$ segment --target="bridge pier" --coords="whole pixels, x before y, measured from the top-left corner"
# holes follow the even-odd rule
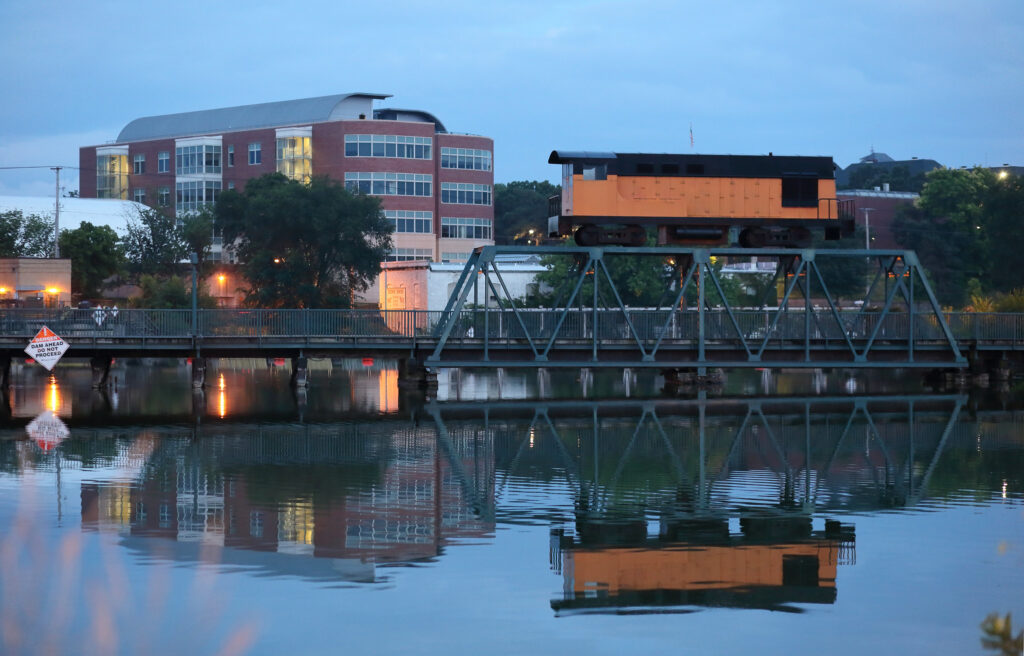
[[[5,395],[10,384],[10,375],[12,358],[9,354],[0,355],[0,385]]]
[[[418,389],[436,389],[438,384],[436,371],[425,366],[422,359],[414,356],[405,359],[399,360],[399,372],[398,383],[399,387]]]
[[[309,384],[308,377],[308,361],[306,357],[302,356],[292,359],[292,371],[290,381],[291,386],[297,389],[307,388]]]
[[[722,370],[717,368],[709,369],[705,367],[698,368],[668,369],[660,371],[664,378],[664,392],[672,394],[689,389],[705,389],[722,385],[724,381],[724,375]]]
[[[192,358],[191,371],[191,376],[192,388],[196,390],[205,388],[206,368],[206,359],[199,356]]]
[[[108,355],[98,355],[91,358],[92,384],[92,389],[100,389],[106,387],[109,382],[109,373],[113,358]]]

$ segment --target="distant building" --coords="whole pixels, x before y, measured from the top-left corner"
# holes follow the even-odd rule
[[[124,234],[129,219],[138,216],[138,211],[148,208],[144,205],[126,200],[86,198],[69,198],[61,197],[60,203],[59,227],[61,231],[76,229],[85,221],[95,226],[109,226],[120,235]],[[35,215],[54,222],[55,205],[53,196],[0,196],[0,212],[21,211],[24,216]]]
[[[387,94],[351,93],[140,118],[127,123],[114,143],[80,148],[80,193],[83,198],[119,198],[173,210],[178,216],[214,202],[223,189],[243,189],[247,180],[275,171],[297,180],[307,180],[314,175],[325,175],[344,183],[349,189],[380,197],[386,215],[395,226],[394,246],[388,260],[463,260],[475,246],[493,244],[493,141],[486,137],[451,133],[436,116],[421,110],[374,108],[374,102],[391,97]]]
[[[943,167],[940,163],[931,159],[921,159],[914,157],[908,160],[895,160],[884,153],[877,153],[872,150],[869,154],[864,156],[857,162],[848,166],[844,169],[837,170],[836,175],[837,188],[849,187],[853,176],[868,169],[884,173],[889,173],[898,168],[905,168],[909,179],[921,175],[923,175],[932,170]]]
[[[854,213],[856,224],[861,227],[867,225],[870,249],[896,249],[900,248],[893,237],[891,228],[893,220],[901,207],[914,204],[919,197],[918,193],[889,191],[886,184],[883,188],[866,190],[865,189],[841,190],[837,191],[837,197],[841,200],[853,200],[855,209]]]
[[[50,258],[2,258],[0,262],[0,307],[66,307],[71,302],[71,260]]]

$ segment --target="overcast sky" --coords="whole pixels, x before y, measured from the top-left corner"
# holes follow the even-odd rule
[[[874,149],[898,159],[932,158],[949,167],[1024,163],[1024,0],[867,0],[859,2],[675,2],[648,0],[586,2],[574,0],[350,3],[343,0],[300,2],[69,2],[0,0],[0,167],[63,165],[62,185],[77,189],[78,147],[112,142],[127,121],[145,116],[358,91],[394,94],[383,106],[420,109],[436,114],[451,131],[487,135],[495,141],[495,180],[557,179],[557,168],[545,162],[552,149],[706,153],[830,155],[843,167]],[[52,195],[54,174],[44,169],[0,171],[0,194]]]

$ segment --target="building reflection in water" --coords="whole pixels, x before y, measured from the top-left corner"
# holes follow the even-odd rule
[[[985,453],[1018,436],[980,429],[976,420],[961,420],[964,397],[741,399],[485,404],[431,403],[417,423],[396,419],[346,424],[247,424],[230,422],[145,432],[111,457],[108,440],[94,443],[125,476],[81,484],[82,527],[120,532],[127,547],[149,555],[191,561],[208,560],[213,545],[219,561],[269,573],[366,583],[382,581],[381,566],[436,560],[446,545],[493,535],[499,519],[552,525],[551,567],[563,580],[563,597],[550,602],[556,612],[681,611],[707,605],[797,610],[796,604],[835,602],[839,567],[855,563],[854,528],[837,517],[895,507],[910,507],[927,498],[931,476],[948,450],[976,451],[983,432]],[[873,449],[864,451],[865,429]],[[93,444],[78,431],[79,444]]]

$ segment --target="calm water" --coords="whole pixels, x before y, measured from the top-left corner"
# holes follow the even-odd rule
[[[353,362],[315,362],[308,391],[292,393],[287,368],[260,361],[232,361],[211,368],[205,393],[192,394],[186,366],[118,362],[110,392],[91,391],[87,367],[60,366],[52,379],[37,367],[16,369],[0,426],[0,653],[140,653],[665,654],[830,653],[983,654],[981,622],[992,613],[1014,613],[1016,634],[1024,617],[1024,413],[1014,390],[973,395],[924,390],[914,374],[868,377],[831,374],[732,374],[718,391],[664,395],[657,377],[637,371],[594,376],[587,372],[442,372],[435,400],[400,391],[395,370]],[[59,417],[69,434],[28,425],[49,412]]]

